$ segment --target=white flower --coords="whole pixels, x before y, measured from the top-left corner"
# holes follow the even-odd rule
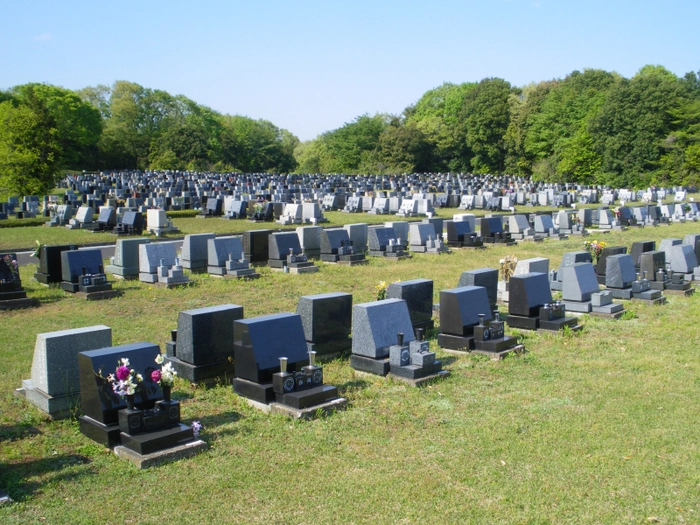
[[[163,355],[159,353],[157,357],[155,358],[155,362],[158,364],[162,364],[164,360]]]
[[[127,358],[121,358],[121,362],[122,366],[124,366],[129,367],[130,365],[129,359]]]

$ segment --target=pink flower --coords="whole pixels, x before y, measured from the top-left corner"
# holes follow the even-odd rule
[[[122,381],[126,380],[129,376],[131,372],[129,368],[125,366],[119,366],[116,371],[116,376],[118,380]]]
[[[160,382],[161,378],[161,371],[157,369],[158,370],[154,370],[151,374],[151,379],[155,382]]]

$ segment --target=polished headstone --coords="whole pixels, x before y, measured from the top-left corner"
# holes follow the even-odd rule
[[[353,317],[352,334],[353,338],[352,349],[353,354],[375,359],[389,357],[389,347],[396,344],[398,333],[404,333],[404,343],[408,343],[414,339],[413,329],[407,305],[405,301],[397,299],[385,299],[385,300],[353,305]]]
[[[433,281],[421,278],[405,281],[401,281],[390,284],[387,289],[386,299],[401,299],[406,301],[412,323],[414,327],[423,327],[428,323],[432,328],[433,290]]]
[[[632,255],[626,254],[612,255],[606,258],[605,287],[620,289],[630,287],[636,278],[636,274]]]
[[[472,336],[474,327],[479,323],[479,314],[483,314],[486,321],[490,321],[492,317],[492,309],[488,297],[486,288],[479,286],[462,286],[457,288],[440,291],[440,329],[442,333],[460,336]]]
[[[458,283],[458,287],[469,286],[477,286],[486,288],[489,302],[492,311],[494,309],[497,303],[498,295],[498,281],[499,273],[497,269],[487,268],[481,268],[481,269],[465,271],[461,275]]]
[[[600,291],[600,289],[593,265],[588,263],[577,263],[564,267],[562,271],[562,299],[565,301],[577,301],[582,302],[591,300],[591,295]]]
[[[533,316],[538,315],[540,306],[553,302],[549,285],[547,273],[534,273],[511,276],[509,283],[509,314],[519,316]]]
[[[352,295],[348,293],[337,292],[306,296],[302,296],[298,302],[296,312],[301,318],[306,341],[317,343],[322,343],[336,340],[347,339],[352,329]]]

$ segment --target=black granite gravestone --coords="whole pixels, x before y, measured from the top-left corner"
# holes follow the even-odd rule
[[[230,381],[234,375],[234,321],[243,319],[243,306],[231,304],[222,305],[179,312],[176,341],[166,344],[166,361],[171,362],[179,377],[183,378],[193,383],[210,383],[218,379],[224,382]]]
[[[267,263],[269,256],[269,236],[273,233],[272,230],[251,230],[243,233],[243,249],[248,260],[252,262],[262,262]]]
[[[62,282],[61,256],[61,252],[69,250],[77,250],[77,246],[73,245],[57,245],[53,246],[42,246],[40,250],[39,259],[39,266],[37,271],[34,275],[34,278],[41,283],[45,284],[58,283]]]
[[[434,327],[433,314],[433,281],[426,279],[414,279],[412,280],[395,282],[388,286],[387,291],[386,298],[401,299],[406,301],[414,331],[419,328],[426,330],[430,329]]]
[[[438,337],[438,345],[443,348],[455,350],[469,350],[474,349],[473,329],[478,323],[480,314],[484,315],[486,321],[491,320],[492,315],[486,288],[479,286],[464,286],[453,289],[443,290],[440,293],[440,328],[441,332]]]
[[[631,250],[631,254],[635,268],[639,269],[641,253],[644,253],[656,250],[656,242],[651,240],[646,241],[641,241],[633,242]]]
[[[70,293],[74,293],[79,291],[89,293],[106,291],[112,289],[112,285],[108,282],[104,273],[102,257],[102,252],[98,249],[88,249],[86,250],[69,250],[61,252],[61,258],[62,280],[61,285],[62,289]]]
[[[496,309],[498,297],[498,281],[499,273],[497,269],[487,268],[466,271],[461,274],[457,287],[472,286],[477,286],[486,288],[491,312]]]
[[[349,336],[352,328],[352,294],[338,292],[306,296],[301,297],[297,305],[296,313],[300,315],[307,345],[309,351],[315,351],[320,356],[341,353],[351,349],[352,340]]]

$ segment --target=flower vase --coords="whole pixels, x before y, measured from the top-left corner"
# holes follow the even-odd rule
[[[164,401],[168,402],[171,401],[171,394],[172,386],[169,386],[163,385],[162,388],[163,393]]]
[[[124,397],[126,397],[126,402],[128,411],[129,410],[134,410],[135,408],[135,395],[133,394],[128,394]]]

